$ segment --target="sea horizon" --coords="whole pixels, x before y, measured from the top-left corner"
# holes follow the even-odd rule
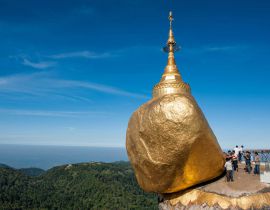
[[[67,164],[79,163],[84,162],[105,162],[128,161],[125,147],[116,147],[94,146],[80,146],[46,145],[37,145],[15,144],[0,144],[0,163],[5,164],[16,169],[21,168],[28,168],[33,167],[40,168],[46,170],[56,166]]]

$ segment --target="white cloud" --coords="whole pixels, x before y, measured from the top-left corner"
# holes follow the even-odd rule
[[[238,52],[247,48],[247,46],[233,45],[221,46],[223,45],[217,46],[212,45],[208,46],[204,46],[196,48],[184,48],[183,51],[190,53],[200,54],[203,53],[220,52],[226,52],[231,53]]]
[[[33,68],[40,69],[45,69],[51,67],[55,65],[55,62],[47,61],[36,62],[32,62],[29,60],[25,58],[24,57],[22,64],[26,66],[29,66]]]
[[[75,52],[68,52],[64,53],[56,54],[49,56],[48,57],[55,59],[74,58],[79,57],[79,58],[96,59],[111,57],[114,56],[110,53],[99,53],[88,51],[77,51]]]
[[[7,84],[7,80],[3,79],[0,79],[0,85],[4,85]]]
[[[79,100],[84,98],[78,94],[75,96],[70,93],[70,90],[82,89],[86,89],[104,93],[114,95],[130,97],[139,98],[148,98],[145,95],[131,92],[124,90],[120,89],[116,87],[106,85],[83,81],[73,80],[68,80],[60,79],[52,77],[47,73],[39,72],[41,73],[28,74],[24,74],[14,75],[6,77],[0,77],[0,93],[23,93],[32,95],[36,96],[51,95],[56,95],[62,97],[66,97],[74,99],[78,99]]]
[[[77,129],[74,127],[64,127],[71,132],[75,131]]]
[[[0,107],[0,114],[16,115],[29,116],[48,117],[74,117],[87,116],[95,114],[106,114],[101,112],[83,111],[60,111],[42,110],[32,110],[14,109],[1,109]]]
[[[101,84],[99,84],[88,82],[72,80],[56,80],[58,81],[54,81],[56,85],[60,87],[71,88],[82,88],[89,89],[109,94],[125,96],[140,98],[144,98],[147,97],[141,94],[138,94],[127,91],[114,87]]]
[[[208,47],[204,47],[204,51],[214,52],[217,51],[230,51],[239,49],[239,46],[212,46],[212,47],[210,46]]]

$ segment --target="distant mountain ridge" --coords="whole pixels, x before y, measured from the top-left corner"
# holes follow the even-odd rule
[[[0,163],[0,168],[13,168],[5,164]]]
[[[103,162],[128,161],[128,159],[125,148],[94,147],[70,146],[55,146],[33,145],[8,145],[0,144],[0,163],[4,163],[17,169],[20,168],[24,168],[35,167],[47,170],[53,167],[66,164],[67,163],[71,163],[88,162],[89,160]]]
[[[139,187],[136,182],[132,168],[128,162],[105,163],[97,162],[85,163],[64,165],[52,168],[47,171],[40,171],[40,169],[23,169],[17,170],[2,164],[5,167],[0,167],[0,209],[101,209],[153,209],[157,209],[157,199],[155,195],[143,192]],[[36,176],[37,171],[41,172],[40,176]]]
[[[38,176],[44,173],[45,171],[45,170],[38,168],[34,167],[26,168],[14,169],[14,168],[2,163],[0,163],[0,168],[11,169],[19,171],[26,175],[31,176]]]

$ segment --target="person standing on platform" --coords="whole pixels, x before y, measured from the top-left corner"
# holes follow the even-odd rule
[[[240,150],[237,144],[236,147],[234,149],[235,154],[237,157],[238,159],[239,152]]]
[[[233,169],[232,165],[231,158],[226,158],[226,162],[224,168],[225,166],[226,172],[226,174],[227,182],[233,181],[231,182],[235,181],[233,179]]]
[[[258,153],[259,152],[255,152],[255,156],[254,160],[255,164],[254,172],[255,176],[256,174],[259,175],[260,173],[260,157]]]
[[[245,154],[246,169],[246,170],[250,175],[251,169],[251,156],[249,151],[246,151]]]
[[[240,146],[238,157],[239,163],[241,163],[243,155],[244,146],[242,144],[241,147]]]
[[[234,150],[233,152],[232,159],[232,163],[234,171],[238,171],[238,158]]]

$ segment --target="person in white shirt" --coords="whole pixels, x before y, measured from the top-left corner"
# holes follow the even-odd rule
[[[234,147],[235,154],[238,158],[240,150],[237,144],[235,148]]]
[[[227,182],[234,181],[233,178],[233,167],[232,165],[231,158],[226,158],[226,162],[224,166],[226,170],[226,172]]]

